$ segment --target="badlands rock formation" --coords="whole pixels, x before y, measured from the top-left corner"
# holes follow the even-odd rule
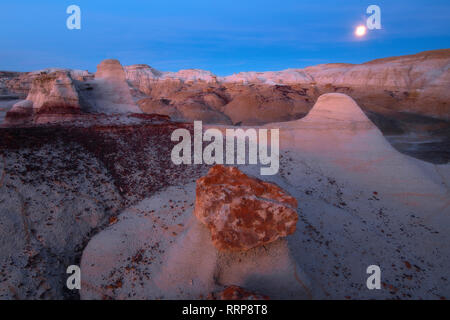
[[[117,60],[106,60],[99,64],[95,77],[86,71],[51,68],[22,75],[20,75],[28,80],[23,82],[24,88],[31,82],[26,100],[17,102],[6,114],[6,119],[9,124],[53,122],[64,121],[75,118],[67,116],[72,114],[91,113],[120,114],[125,113],[141,113],[140,109],[134,102],[122,67]]]
[[[297,84],[312,85],[322,93],[327,92],[343,92],[350,95],[359,102],[362,108],[372,111],[396,111],[409,112],[449,120],[450,108],[449,104],[450,95],[447,89],[450,83],[450,49],[427,51],[413,55],[373,60],[359,65],[351,64],[329,64],[319,65],[302,69],[290,69],[278,72],[242,73],[222,78],[224,82],[240,82],[250,84],[284,84],[288,85]]]
[[[368,119],[352,99],[343,94],[328,94],[320,97],[308,116],[297,121],[269,125],[280,128],[280,139],[283,161],[281,174],[273,180],[294,196],[302,204],[299,225],[305,224],[306,232],[293,234],[288,240],[294,257],[304,271],[313,278],[312,282],[316,284],[313,296],[340,298],[412,298],[437,299],[450,296],[450,284],[445,276],[450,260],[449,256],[444,253],[449,250],[448,244],[450,227],[449,196],[450,166],[430,164],[402,155],[390,146],[381,133]],[[365,284],[367,267],[373,264],[380,266],[382,271],[382,290],[367,290]],[[252,167],[248,172],[256,172]]]
[[[192,130],[192,124],[170,122],[167,118],[139,114],[109,115],[89,114],[59,126],[40,126],[0,128],[0,233],[5,236],[0,238],[0,298],[66,298],[78,295],[65,289],[66,266],[80,263],[82,272],[81,299],[115,299],[205,298],[210,292],[220,292],[233,285],[277,299],[287,298],[344,299],[442,299],[450,297],[450,284],[448,279],[450,242],[449,194],[450,166],[428,163],[400,154],[387,141],[354,100],[343,94],[334,93],[321,96],[306,117],[293,121],[268,124],[261,128],[280,128],[280,170],[278,175],[261,177],[266,182],[274,183],[300,203],[296,232],[285,238],[244,251],[220,251],[212,243],[210,230],[195,217],[196,179],[208,173],[204,166],[173,165],[169,159],[173,144],[169,139],[174,129],[182,127]],[[382,269],[382,290],[367,290],[367,268],[376,264]],[[260,166],[239,166],[246,175],[258,177]],[[78,89],[81,80],[73,80]]]
[[[0,97],[6,98],[9,94],[10,98],[15,97],[25,99],[31,89],[34,78],[35,79],[38,77],[55,72],[64,72],[69,73],[71,78],[78,81],[85,81],[93,78],[93,75],[87,71],[83,70],[79,70],[56,68],[49,68],[31,72],[4,72],[0,71]]]
[[[0,100],[15,99],[25,99],[31,87],[31,78],[28,73],[24,72],[16,72],[0,71]]]
[[[327,64],[301,69],[291,69],[275,72],[245,72],[225,77],[216,77],[209,72],[198,70],[183,70],[176,73],[159,72],[148,66],[142,65],[126,67],[127,79],[137,90],[151,97],[141,102],[142,108],[151,110],[164,109],[164,105],[173,112],[186,103],[187,98],[196,102],[197,109],[208,111],[212,109],[221,112],[233,123],[255,124],[296,119],[305,115],[320,94],[332,92],[341,92],[352,96],[366,112],[392,116],[393,112],[405,112],[448,120],[450,112],[448,87],[450,82],[450,49],[423,52],[415,55],[379,59],[358,65],[350,64]],[[212,104],[205,98],[205,93],[215,96]],[[189,115],[181,115],[190,120]]]
[[[0,72],[0,90],[4,98],[15,99],[29,93],[34,78],[66,70],[75,84],[83,111],[89,112],[112,113],[142,112],[163,114],[182,121],[202,120],[207,123],[260,125],[266,123],[299,119],[307,113],[321,94],[333,92],[349,94],[377,125],[387,132],[408,132],[408,124],[417,127],[417,118],[408,117],[409,114],[449,121],[450,112],[448,87],[450,82],[450,49],[423,52],[413,55],[380,59],[357,65],[340,63],[319,65],[302,69],[290,69],[282,71],[260,72],[245,72],[224,77],[218,77],[208,71],[192,69],[175,72],[163,72],[143,64],[122,67],[117,60],[109,59],[99,64],[95,75],[85,71],[56,69],[48,69],[37,72],[24,73]],[[444,124],[440,122],[435,126],[440,127]]]
[[[274,299],[293,298],[306,299],[310,297],[309,281],[298,267],[296,262],[292,259],[285,239],[280,239],[272,243],[245,251],[220,251],[212,244],[210,232],[193,214],[195,195],[195,182],[184,185],[168,188],[123,211],[117,218],[117,222],[95,236],[86,246],[81,260],[82,278],[82,288],[80,294],[83,299],[206,299],[211,292],[219,292],[232,285],[239,286],[253,292],[260,292]]]
[[[20,119],[24,118],[28,118],[32,116],[33,114],[33,102],[29,100],[21,100],[13,105],[11,109],[9,110],[7,114],[9,118],[20,118]]]
[[[93,100],[94,109],[96,112],[115,113],[140,113],[141,111],[134,102],[130,92],[130,89],[126,80],[125,73],[122,66],[118,60],[109,59],[101,62],[97,67],[97,71],[95,75],[95,81],[88,82],[88,84],[92,84],[93,89],[86,91],[85,98],[88,101]]]
[[[39,122],[49,114],[54,115],[55,119],[64,118],[64,115],[80,114],[82,111],[78,92],[72,76],[75,73],[67,70],[55,70],[48,73],[44,72],[34,75],[31,87],[26,100],[19,101],[7,112],[6,117],[7,123],[14,125],[16,124],[32,122]]]
[[[183,70],[176,73],[169,73],[157,72],[149,66],[126,66],[128,82],[141,93],[136,95],[143,98],[137,102],[144,112],[166,114],[175,119],[186,120],[202,120],[208,123],[233,124],[231,123],[261,124],[273,121],[283,121],[301,117],[311,108],[313,100],[306,95],[307,89],[275,86],[269,85],[243,85],[240,81],[236,83],[219,81],[217,77],[208,72],[197,70]]]
[[[226,167],[222,165],[217,165],[209,170],[207,175],[197,180],[195,206],[194,215],[210,230],[213,244],[220,250],[246,250],[269,243],[293,233],[298,219],[296,199],[287,194],[278,186],[247,176],[234,167]]]
[[[134,95],[139,99],[137,102],[139,106],[144,112],[151,113],[155,113],[167,115],[174,119],[191,121],[200,120],[210,123],[231,123],[229,118],[221,112],[220,108],[227,103],[221,96],[214,93],[208,93],[208,89],[204,87],[209,83],[216,83],[216,77],[209,72],[198,70],[183,70],[176,73],[166,72],[160,72],[146,65],[134,65],[125,67],[127,79],[132,86]]]
[[[70,73],[63,71],[56,71],[51,73],[42,75],[34,79],[32,85],[31,89],[26,99],[33,102],[33,108],[35,113],[79,113],[81,108],[79,101],[79,97],[72,78],[71,78]]]
[[[449,196],[450,167],[446,165],[433,165],[401,154],[391,147],[377,127],[370,121],[354,100],[345,95],[335,93],[321,96],[306,118],[295,121],[265,125],[266,128],[280,127],[280,171],[278,175],[262,177],[267,181],[275,183],[288,192],[301,204],[297,232],[264,246],[244,251],[220,251],[212,245],[210,231],[193,216],[195,193],[194,183],[166,189],[123,211],[118,217],[116,223],[95,236],[84,249],[80,267],[84,270],[81,294],[82,299],[123,298],[203,298],[210,292],[218,292],[231,285],[236,285],[251,291],[262,293],[273,299],[288,298],[313,299],[440,299],[450,297],[450,284],[446,276],[450,262],[448,254],[450,239]],[[382,290],[367,290],[367,268],[371,265],[379,265],[382,271]],[[259,174],[259,166],[247,165],[238,167],[246,173],[255,176]]]
[[[7,113],[7,117],[13,120],[29,117],[40,114],[66,114],[81,113],[81,108],[78,94],[73,81],[71,77],[70,72],[57,70],[48,74],[44,73],[38,76],[33,79],[31,88],[26,99],[15,104]]]
[[[448,136],[440,148],[446,152],[443,163],[448,163],[449,135],[448,117],[449,49],[378,60],[359,65],[333,64],[277,72],[245,73],[221,78],[202,70],[187,70],[174,73],[161,72],[143,64],[123,68],[117,60],[102,61],[95,75],[86,71],[51,69],[25,73],[0,72],[0,119],[8,115],[0,133],[0,235],[0,298],[13,299],[79,297],[65,289],[66,266],[82,263],[82,298],[193,298],[205,298],[210,292],[228,292],[226,288],[236,286],[277,299],[286,298],[448,299],[450,295],[449,271],[450,233],[450,165],[434,165],[398,153],[381,134],[400,129],[421,145],[432,144],[425,132],[440,132]],[[204,215],[213,204],[208,198],[208,191],[221,192],[218,184],[203,185],[197,206],[194,180],[208,173],[204,166],[176,166],[169,161],[172,142],[169,135],[177,128],[193,129],[191,124],[170,121],[167,117],[138,113],[143,112],[167,114],[177,120],[201,120],[229,125],[249,124],[280,129],[280,170],[277,176],[267,176],[256,185],[279,186],[290,201],[286,202],[258,198],[257,205],[281,206],[288,212],[295,211],[294,200],[300,204],[296,232],[261,246],[258,234],[242,241],[242,228],[232,229],[245,251],[217,250],[210,238],[221,227],[214,214]],[[367,266],[379,265],[382,271],[382,290],[366,290]],[[240,166],[239,170],[250,176],[259,176],[259,166]],[[282,225],[269,239],[286,234],[291,228]],[[216,244],[227,243],[223,234],[216,234]],[[252,181],[246,185],[229,187],[234,195]],[[42,122],[59,125],[42,127]]]

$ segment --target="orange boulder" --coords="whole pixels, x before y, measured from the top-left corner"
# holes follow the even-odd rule
[[[220,250],[226,250],[243,251],[272,242],[293,233],[296,228],[298,217],[296,210],[297,206],[297,201],[278,186],[246,175],[234,167],[226,167],[222,165],[216,165],[210,169],[207,175],[197,180],[195,208],[194,213],[197,218],[210,229],[213,243]]]

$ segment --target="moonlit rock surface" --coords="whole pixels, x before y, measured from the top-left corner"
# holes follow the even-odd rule
[[[196,92],[197,100],[201,101],[203,90],[212,90],[219,94],[224,93],[228,104],[218,110],[231,119],[232,123],[262,124],[274,121],[283,121],[297,119],[310,110],[313,101],[322,93],[339,92],[352,96],[366,110],[383,114],[390,111],[407,112],[449,120],[450,111],[448,102],[450,98],[450,48],[423,52],[412,55],[379,59],[360,64],[336,63],[322,64],[301,69],[290,69],[278,71],[254,72],[242,72],[228,76],[218,77],[208,71],[191,69],[174,72],[161,72],[149,67],[144,68],[134,66],[126,67],[126,76],[132,85],[156,100],[162,98],[170,100],[175,99],[182,90]],[[284,93],[281,97],[275,97],[279,86],[285,86]],[[275,87],[273,95],[263,94],[267,87]],[[293,89],[300,97],[287,91]],[[203,101],[206,106],[211,107],[207,102]],[[257,89],[263,93],[253,91]]]
[[[280,128],[280,169],[278,175],[261,177],[266,181],[275,183],[295,198],[301,205],[297,231],[288,237],[245,251],[218,250],[212,243],[210,230],[193,215],[196,185],[192,183],[166,189],[125,210],[119,215],[116,223],[94,236],[84,249],[81,261],[82,277],[81,299],[111,299],[198,299],[233,285],[277,299],[431,299],[450,297],[450,284],[442,279],[450,264],[449,248],[450,238],[449,192],[450,166],[431,164],[403,155],[390,146],[377,127],[370,122],[353,99],[343,94],[327,94],[320,97],[307,117],[295,121],[267,124],[263,128]],[[374,264],[380,266],[382,273],[382,290],[367,290],[367,267]],[[259,175],[259,166],[243,165],[238,168],[247,175]]]
[[[141,111],[134,101],[131,95],[130,88],[127,82],[124,70],[119,61],[114,59],[108,59],[101,62],[97,67],[97,71],[95,75],[95,80],[90,82],[93,88],[92,92],[86,93],[86,100],[91,101],[93,111],[108,113],[140,113]]]
[[[28,73],[0,72],[0,94],[23,100],[30,91],[33,80],[45,74],[66,73],[74,81],[82,111],[89,113],[121,114],[142,112],[169,115],[173,120],[186,121],[202,120],[206,123],[244,125],[261,125],[272,122],[299,120],[308,113],[320,95],[328,93],[343,93],[351,96],[378,126],[395,134],[406,131],[411,126],[419,127],[413,118],[421,117],[449,120],[450,114],[450,48],[421,52],[417,54],[379,59],[359,64],[337,63],[321,64],[300,69],[293,68],[279,71],[253,72],[242,72],[227,76],[217,76],[206,70],[188,69],[171,72],[159,71],[145,64],[139,64],[122,67],[119,61],[112,59],[101,61],[95,76],[87,71],[56,68],[49,68]],[[12,104],[0,109],[0,117],[9,110]]]
[[[220,250],[246,250],[269,243],[293,233],[296,228],[298,217],[296,210],[298,201],[277,186],[246,175],[234,167],[226,167],[222,165],[217,165],[209,170],[207,175],[197,180],[195,209],[194,213],[199,220],[210,229],[213,243]]]
[[[262,293],[273,299],[310,299],[311,282],[292,258],[285,237],[267,245],[244,251],[220,251],[212,244],[209,230],[193,215],[193,207],[195,199],[195,182],[178,187],[170,187],[123,211],[117,218],[117,222],[95,236],[84,249],[81,261],[82,277],[81,299],[206,299],[211,292],[219,292],[230,286],[238,286],[252,292]]]
[[[272,85],[279,84],[308,83],[313,81],[312,77],[304,71],[300,69],[289,69],[281,71],[252,72],[242,72],[228,76],[219,78],[222,82],[239,82],[243,84],[259,83]]]
[[[374,129],[376,128],[359,107],[354,100],[346,95],[337,93],[329,93],[331,94],[326,94],[319,97],[314,107],[302,121],[302,123],[308,123],[312,122],[317,123],[325,123],[337,126],[341,124],[363,125]]]
[[[33,108],[36,113],[79,113],[81,108],[78,93],[69,72],[63,70],[42,74],[33,79],[32,86],[27,98],[29,100],[33,102]]]
[[[126,78],[132,82],[137,83],[143,79],[148,81],[150,80],[154,81],[159,80],[176,80],[184,82],[201,81],[209,83],[210,82],[217,82],[217,77],[212,72],[204,70],[196,69],[190,69],[180,70],[176,72],[162,72],[155,69],[147,65],[141,64],[126,66],[124,67]]]
[[[96,80],[97,79],[104,79],[112,81],[116,81],[120,82],[125,80],[125,73],[122,66],[118,60],[114,59],[106,59],[101,62],[97,67],[97,71],[95,75]]]
[[[21,100],[14,104],[10,110],[8,110],[5,116],[5,123],[10,124],[18,123],[22,123],[31,119],[33,115],[33,102],[29,100]]]
[[[347,95],[334,93],[321,96],[307,116],[295,121],[266,125],[267,128],[280,127],[280,153],[283,157],[279,176],[272,179],[301,202],[300,223],[305,223],[307,232],[295,234],[289,238],[292,250],[303,270],[308,274],[313,274],[317,285],[316,289],[321,288],[323,297],[368,299],[373,298],[423,298],[450,297],[450,285],[441,279],[442,274],[448,274],[450,258],[445,252],[449,252],[450,217],[449,212],[449,165],[435,165],[412,158],[398,152],[388,143],[378,128],[369,121],[354,100]],[[373,264],[380,266],[382,271],[382,290],[367,290],[365,284],[367,267]],[[244,172],[255,173],[253,167]]]
[[[33,106],[33,102],[29,100],[21,100],[13,105],[13,106],[9,111],[8,113],[14,113],[19,114],[28,115],[32,114],[33,110],[32,111]]]
[[[187,69],[183,70],[179,70],[178,72],[167,72],[163,73],[163,78],[170,79],[179,79],[185,82],[196,81],[201,81],[209,83],[210,82],[216,82],[217,78],[212,72],[204,70],[196,69]]]
[[[28,73],[28,77],[32,78],[43,74],[47,74],[55,72],[65,72],[69,73],[72,79],[82,81],[88,79],[92,79],[94,75],[90,73],[86,70],[69,69],[65,68],[47,68],[45,69],[38,70]]]

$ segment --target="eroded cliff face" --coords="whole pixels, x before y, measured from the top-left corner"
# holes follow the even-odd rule
[[[14,104],[6,113],[6,122],[13,125],[27,123],[37,119],[42,115],[53,114],[59,116],[69,114],[77,114],[81,113],[81,107],[78,93],[70,71],[66,70],[57,70],[49,73],[43,72],[38,74],[34,74],[31,81],[31,87],[28,93],[26,100],[22,100]]]
[[[224,77],[216,77],[209,72],[200,70],[183,70],[176,73],[160,72],[146,65],[139,65],[126,67],[127,80],[136,90],[149,97],[139,103],[143,109],[158,110],[162,108],[173,114],[183,108],[196,108],[206,111],[217,110],[226,116],[231,123],[263,123],[296,119],[307,113],[319,95],[324,93],[337,92],[345,93],[353,97],[365,111],[383,114],[394,112],[404,112],[442,119],[449,120],[450,109],[449,105],[450,97],[447,88],[450,83],[450,49],[443,49],[406,56],[380,59],[358,65],[348,64],[326,64],[300,69],[291,69],[275,72],[246,72]],[[190,115],[182,113],[177,115],[191,120]]]
[[[140,113],[141,111],[135,103],[132,97],[123,68],[119,61],[114,59],[108,59],[101,62],[97,67],[97,71],[95,74],[95,80],[90,81],[86,84],[88,86],[84,92],[84,99],[89,106],[88,112],[100,112],[108,114],[115,113]]]
[[[357,65],[351,64],[327,64],[298,69],[291,69],[273,72],[245,72],[223,77],[218,77],[208,71],[192,69],[175,72],[163,72],[143,64],[122,67],[119,61],[111,59],[106,60],[99,64],[95,75],[86,71],[57,69],[48,69],[37,72],[23,73],[3,72],[0,76],[0,87],[3,96],[13,95],[17,99],[33,91],[34,80],[44,77],[48,77],[65,72],[72,81],[80,100],[82,112],[107,113],[140,112],[164,114],[181,121],[203,120],[208,123],[235,124],[262,124],[271,122],[295,120],[304,116],[311,109],[320,94],[335,92],[344,93],[353,98],[377,125],[386,125],[400,131],[403,114],[423,116],[446,121],[450,120],[450,94],[448,89],[450,82],[450,49],[442,49],[405,56],[380,59]],[[70,100],[73,95],[73,89],[64,93]]]
[[[78,93],[75,87],[73,80],[68,72],[64,71],[58,71],[47,74],[44,74],[38,77],[33,80],[31,89],[26,99],[33,102],[33,109],[38,113],[79,113],[81,108],[80,106]]]
[[[337,87],[346,87],[347,92],[361,104],[363,108],[376,112],[390,111],[401,112],[406,112],[443,119],[449,120],[450,108],[449,104],[450,95],[447,89],[450,83],[450,49],[440,50],[420,53],[415,55],[375,60],[361,65],[312,67],[306,69],[311,73],[318,84],[325,85],[330,84]]]
[[[0,71],[0,99],[3,100],[16,99],[21,98],[25,98],[27,94],[31,87],[31,78],[28,73],[24,72],[18,72]]]
[[[175,119],[192,121],[197,120],[202,120],[208,123],[237,124],[262,124],[275,121],[285,121],[302,117],[308,112],[314,101],[314,92],[311,90],[311,98],[307,93],[310,89],[299,86],[245,85],[234,83],[213,83],[199,82],[189,84],[172,80],[157,81],[149,88],[150,96],[142,99],[137,102],[143,111],[149,113],[160,113],[168,115]]]
[[[15,74],[8,73],[8,78],[3,78],[3,92],[7,93],[7,100],[24,98],[22,92],[27,92],[26,100],[22,100],[5,109],[7,111],[5,119],[8,125],[49,123],[71,120],[73,114],[103,113],[108,114],[141,113],[140,109],[136,104],[132,96],[130,87],[127,82],[123,68],[118,60],[109,59],[100,63],[95,75],[87,71],[52,68],[29,73]]]

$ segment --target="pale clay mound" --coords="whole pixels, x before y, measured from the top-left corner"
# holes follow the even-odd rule
[[[13,125],[29,122],[37,124],[65,121],[69,118],[71,114],[90,113],[120,114],[131,113],[142,113],[141,109],[135,103],[122,66],[118,60],[103,60],[98,66],[95,78],[86,71],[51,68],[30,73],[28,77],[31,83],[26,100],[19,101],[6,113],[7,122]]]
[[[357,299],[410,298],[437,299],[450,296],[449,271],[450,210],[449,193],[450,166],[429,164],[401,154],[394,150],[351,98],[342,94],[328,94],[320,97],[309,115],[302,119],[285,123],[274,123],[264,126],[268,128],[280,128],[280,173],[274,176],[258,176],[259,166],[239,166],[244,172],[275,183],[295,197],[299,205],[297,231],[292,235],[263,247],[254,248],[244,253],[220,253],[212,244],[208,230],[197,221],[192,212],[195,198],[195,184],[172,187],[122,212],[116,223],[98,234],[87,244],[81,260],[82,278],[81,299],[115,298],[119,299],[134,298],[141,299],[200,298],[231,285],[238,285],[248,290],[266,295],[273,299],[291,298],[300,299]],[[374,264],[380,266],[382,273],[382,290],[368,290],[366,286],[366,268]]]
[[[195,197],[195,183],[179,187],[172,187],[124,211],[118,218],[118,222],[93,238],[83,252],[81,267],[83,271],[80,295],[82,299],[193,299],[206,298],[209,293],[222,290],[225,286],[233,284],[263,293],[272,297],[287,298],[308,298],[307,281],[290,256],[286,241],[282,240],[244,252],[220,252],[212,245],[210,232],[193,215],[193,201]]]
[[[125,73],[122,66],[118,60],[110,59],[101,62],[97,67],[97,71],[95,75],[95,79],[85,83],[93,89],[87,90],[83,90],[84,98],[90,106],[90,111],[101,112],[108,114],[115,113],[141,113],[140,109],[135,103],[131,95],[130,89],[125,76]]]

